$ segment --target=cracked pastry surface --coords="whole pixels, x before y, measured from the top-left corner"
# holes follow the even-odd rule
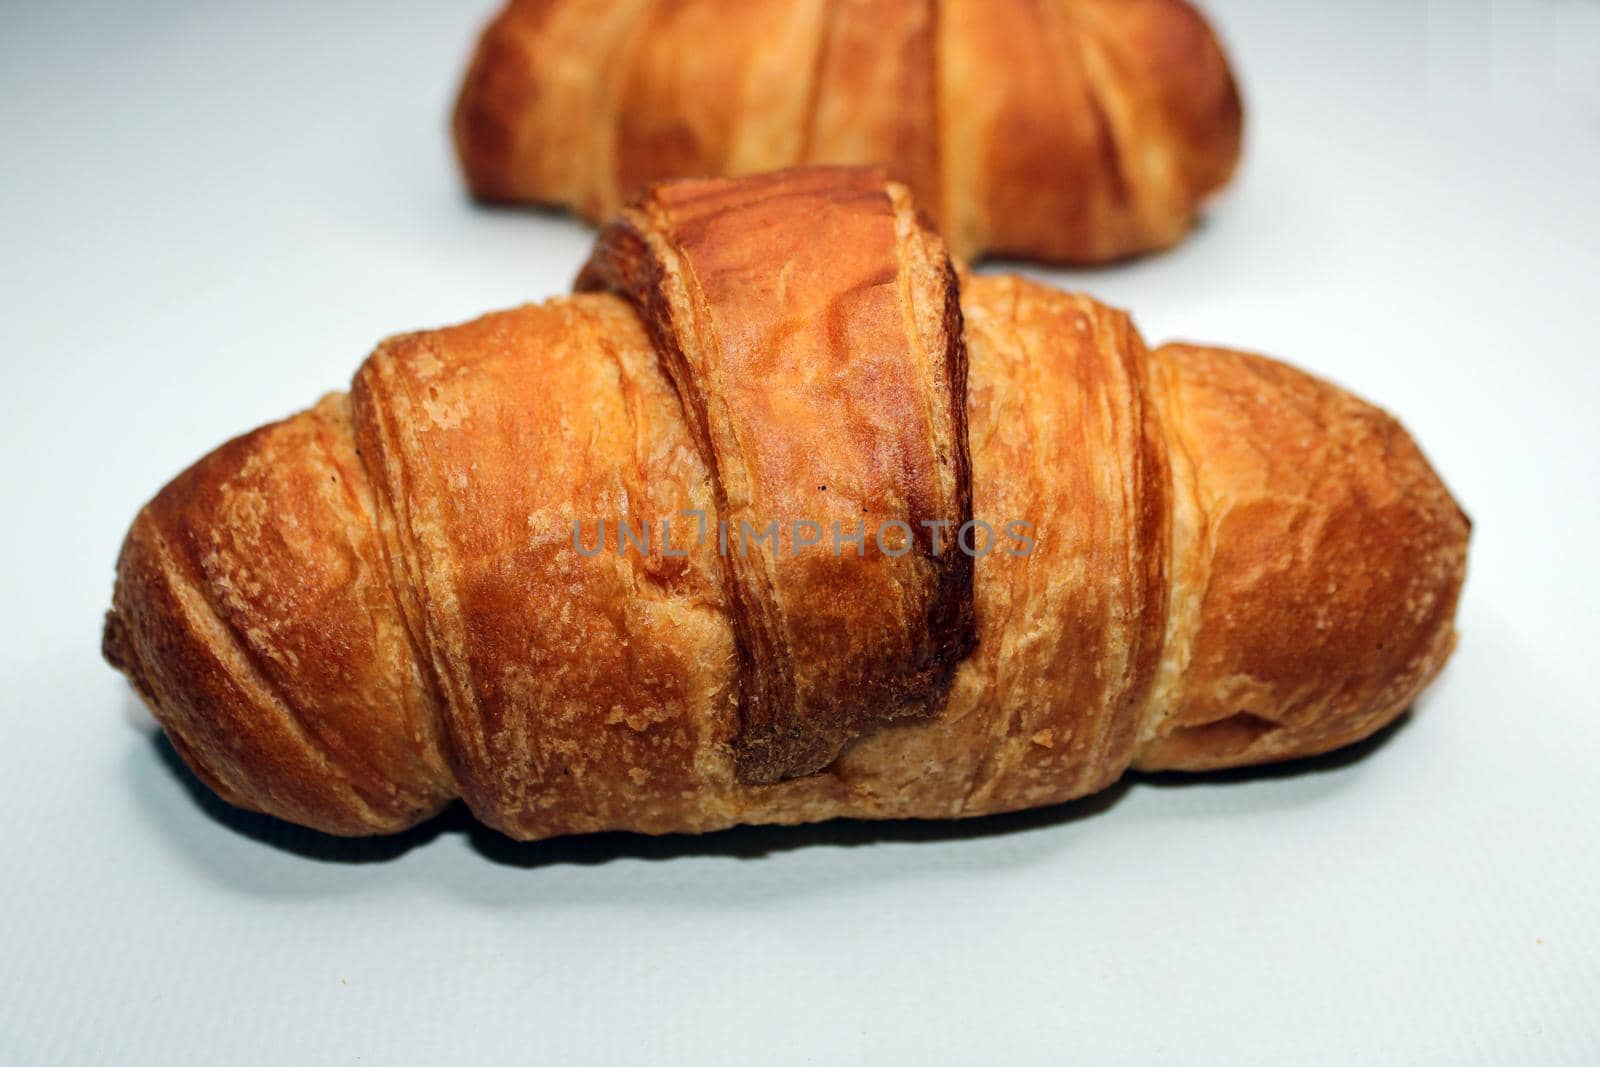
[[[386,833],[417,823],[460,795],[481,820],[521,839],[595,830],[705,831],[739,823],[975,815],[1059,802],[1103,788],[1128,770],[1224,768],[1321,753],[1368,736],[1402,713],[1450,655],[1470,524],[1409,436],[1390,416],[1334,386],[1262,356],[1179,343],[1149,350],[1125,313],[1017,276],[965,276],[948,265],[936,236],[906,212],[905,190],[870,173],[824,170],[657,188],[601,239],[580,294],[385,341],[357,373],[352,391],[223,445],[178,477],[138,514],[123,548],[103,642],[195,772],[227,801],[338,834]],[[988,551],[953,572],[928,551],[892,558],[869,536],[863,552],[797,567],[762,556],[766,578],[738,574],[712,538],[584,554],[573,521],[724,515],[741,500],[776,509],[870,505],[881,520],[926,514],[1028,524],[1031,552]],[[663,271],[698,274],[694,322],[675,325],[648,305],[665,280],[629,284],[627,227],[647,229]],[[753,718],[748,696],[780,658],[785,705]],[[661,348],[667,329],[677,345],[710,345],[674,371]],[[769,612],[775,628],[755,641],[738,612]],[[924,685],[940,648],[962,649],[946,676]],[[730,232],[703,225],[702,209],[744,222]],[[868,337],[887,366],[842,339]],[[809,234],[828,255],[802,254]]]
[[[806,164],[879,165],[906,184],[962,259],[988,254],[1056,262],[1103,262],[1172,246],[1190,229],[1204,201],[1230,179],[1242,150],[1242,106],[1229,64],[1206,21],[1186,0],[739,0],[512,0],[485,29],[460,91],[452,130],[468,187],[485,200],[561,204],[595,220],[611,217],[640,187],[663,179],[747,174]]]

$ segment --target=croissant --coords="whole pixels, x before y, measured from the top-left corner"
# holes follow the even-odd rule
[[[352,391],[227,443],[181,474],[138,514],[122,549],[103,650],[140,692],[193,772],[229,802],[341,835],[399,831],[461,796],[481,820],[519,839],[618,828],[656,833],[849,817],[961,817],[1054,803],[1101,789],[1132,768],[1204,770],[1317,754],[1368,736],[1401,714],[1449,656],[1470,524],[1404,430],[1383,412],[1299,371],[1260,357],[1180,343],[1150,351],[1124,313],[1016,276],[965,276],[900,186],[871,171],[819,167],[751,178],[672,182],[651,189],[604,229],[573,296],[383,342],[356,374]]]
[[[877,164],[908,186],[961,258],[987,253],[1046,261],[1094,263],[1170,247],[1188,232],[1204,199],[1228,182],[1241,152],[1242,106],[1227,60],[1204,19],[1184,0],[654,0],[512,0],[485,30],[461,87],[453,123],[455,143],[469,189],[483,200],[562,204],[594,219],[608,218],[641,185],[668,178],[747,174],[801,164]]]

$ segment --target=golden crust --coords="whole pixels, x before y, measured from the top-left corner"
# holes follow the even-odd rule
[[[1165,427],[1187,516],[1173,546],[1186,605],[1175,612],[1167,656],[1174,668],[1169,689],[1157,697],[1162,713],[1145,724],[1136,766],[1196,770],[1319,754],[1367,736],[1401,713],[1444,664],[1454,644],[1453,618],[1464,573],[1470,523],[1401,426],[1387,414],[1298,370],[1261,357],[1188,345],[1170,345],[1156,351],[1154,365]]]
[[[707,473],[639,321],[619,300],[581,298],[492,315],[460,328],[404,336],[383,344],[356,377],[353,405],[362,455],[374,474],[380,524],[394,584],[440,708],[445,752],[467,803],[487,822],[520,837],[598,828],[637,819],[650,828],[654,810],[681,807],[694,792],[697,760],[703,747],[725,744],[734,724],[729,702],[734,657],[717,559],[702,549],[684,558],[608,550],[591,556],[578,552],[572,523],[620,518],[642,523],[696,509],[715,514]]]
[[[449,775],[437,758],[433,721],[383,567],[361,465],[355,456],[346,399],[335,394],[311,410],[227,443],[178,477],[140,513],[121,552],[113,611],[106,629],[106,656],[129,675],[191,767],[224,798],[342,833],[372,833],[402,828],[438,811],[455,792]]]
[[[717,511],[737,548],[724,554],[742,666],[737,761],[743,781],[772,782],[820,770],[871,724],[928,711],[973,643],[971,557],[937,549],[939,529],[948,543],[972,516],[964,414],[966,367],[954,270],[939,241],[876,173],[822,168],[733,180],[688,181],[658,187],[604,231],[576,287],[615,290],[632,298],[649,327],[714,479]]]
[[[880,165],[909,187],[963,259],[987,253],[1062,262],[1099,262],[1168,247],[1188,232],[1204,200],[1229,181],[1241,151],[1243,109],[1226,59],[1205,20],[1184,0],[726,0],[512,0],[485,30],[459,93],[453,125],[457,150],[470,190],[488,200],[559,203],[594,219],[609,217],[640,187],[662,179],[747,174],[806,164]]]
[[[1264,358],[1179,344],[1149,352],[1125,314],[1019,277],[962,279],[958,325],[969,363],[965,400],[973,516],[994,528],[996,544],[970,572],[977,640],[929,716],[898,718],[897,696],[868,716],[840,712],[863,694],[826,689],[788,727],[849,746],[822,770],[776,781],[748,772],[749,646],[738,619],[740,589],[712,538],[589,553],[594,519],[725,515],[727,442],[702,446],[692,411],[735,390],[701,351],[680,381],[657,346],[662,326],[618,295],[593,292],[384,342],[358,373],[352,393],[225,445],[168,485],[134,522],[120,560],[105,652],[144,695],[184,759],[228,801],[336,833],[388,832],[424,818],[459,794],[483,821],[522,839],[593,830],[704,831],[743,822],[791,823],[838,817],[956,817],[1055,803],[1105,787],[1130,767],[1204,769],[1310,755],[1369,736],[1402,712],[1449,656],[1470,524],[1408,436],[1390,417],[1331,385]],[[872,236],[885,208],[856,175],[816,171],[753,183],[695,183],[630,216],[687,271],[712,273],[711,227],[651,214],[707,196],[746,221],[773,210],[774,180],[813,218],[837,211],[852,243],[829,245],[841,279],[885,254]],[[753,226],[714,238],[752,258],[746,287],[704,281],[694,312],[730,335],[773,313],[771,282],[804,248],[744,238]],[[822,449],[815,464],[750,466],[772,497],[862,463],[841,423],[845,403],[784,409],[774,441]],[[931,354],[914,305],[938,295],[928,278],[899,287],[900,327],[859,302],[836,309],[841,336],[872,336],[909,365]],[[915,674],[939,621],[908,629],[899,664],[881,662],[871,612],[833,633],[838,661]],[[929,448],[943,433],[903,423],[909,407],[946,396],[938,373],[919,386],[883,390],[876,413],[887,439]],[[837,609],[814,573],[782,578],[803,624]],[[867,365],[826,337],[805,340],[820,368],[845,377]],[[836,576],[848,600],[892,572],[883,559]],[[828,272],[796,269],[794,297],[804,303],[830,294]],[[723,368],[775,353],[786,330],[754,336]],[[940,575],[912,567],[898,577],[928,596]],[[895,228],[893,264],[903,270],[908,229]],[[782,400],[776,380],[756,383],[762,404]],[[931,509],[962,508],[954,481]],[[918,229],[915,242],[937,265],[936,238]],[[903,190],[879,186],[900,219]],[[720,415],[724,431],[762,408]],[[699,343],[673,322],[672,344]]]

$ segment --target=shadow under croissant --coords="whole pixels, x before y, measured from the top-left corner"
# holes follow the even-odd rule
[[[1110,810],[1135,785],[1164,789],[1215,786],[1328,774],[1355,764],[1386,744],[1412,719],[1409,712],[1368,739],[1322,756],[1277,764],[1204,773],[1132,773],[1102,792],[1053,806],[959,820],[841,820],[795,826],[744,826],[702,835],[678,834],[655,836],[624,832],[596,833],[529,842],[514,841],[480,824],[460,802],[425,824],[397,834],[365,838],[341,838],[227,804],[194,776],[161,732],[149,739],[159,758],[208,817],[242,836],[291,854],[327,863],[360,864],[392,860],[447,833],[463,833],[475,851],[495,863],[524,869],[556,865],[596,865],[622,859],[665,860],[683,856],[715,856],[745,860],[812,846],[849,847],[882,843],[969,840],[1069,824]]]

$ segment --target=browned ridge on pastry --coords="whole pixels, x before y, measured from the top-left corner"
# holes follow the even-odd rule
[[[197,775],[230,802],[338,834],[389,833],[425,819],[459,795],[480,819],[521,839],[606,829],[670,832],[840,817],[959,817],[1054,803],[1104,788],[1129,769],[1215,769],[1321,753],[1368,736],[1403,712],[1449,657],[1470,524],[1404,430],[1386,413],[1271,359],[1187,344],[1149,350],[1124,313],[1016,276],[960,276],[902,188],[870,172],[821,168],[746,179],[676,182],[652,189],[606,228],[573,296],[385,341],[357,372],[353,390],[225,444],[172,481],[137,517],[123,547],[103,642]]]
[[[454,138],[468,185],[483,200],[562,204],[594,220],[611,216],[637,188],[663,179],[747,174],[803,164],[880,165],[909,187],[958,255],[968,259],[984,253],[1059,262],[1097,263],[1170,247],[1190,229],[1204,200],[1228,182],[1240,156],[1243,119],[1239,95],[1226,58],[1203,17],[1183,0],[643,0],[512,0],[484,31],[458,97]]]

